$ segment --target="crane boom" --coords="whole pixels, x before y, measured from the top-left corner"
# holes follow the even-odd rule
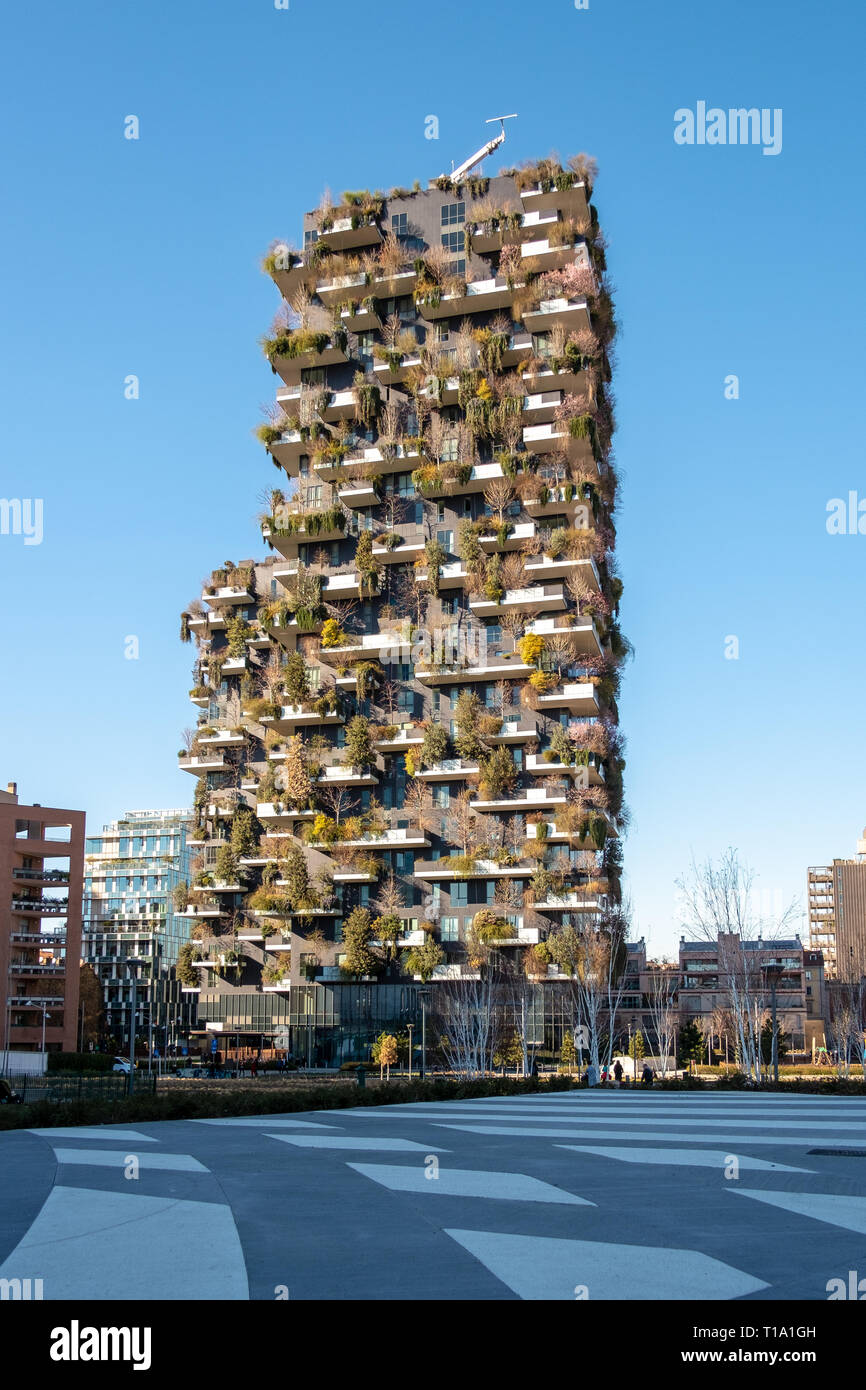
[[[501,128],[500,132],[449,174],[440,177],[449,177],[453,180],[458,180],[466,174],[477,164],[489,155],[505,141],[506,136],[504,123],[505,119],[514,119],[518,113],[511,114],[488,119],[486,123],[500,122]]]

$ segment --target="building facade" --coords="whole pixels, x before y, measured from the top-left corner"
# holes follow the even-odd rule
[[[828,979],[853,983],[866,974],[866,828],[858,843],[855,857],[850,859],[834,859],[831,866],[810,866],[807,876],[810,945],[824,954]]]
[[[352,193],[305,216],[302,249],[276,243],[264,262],[284,300],[264,350],[278,381],[273,419],[257,431],[282,479],[261,522],[268,558],[215,569],[203,594],[182,615],[182,637],[198,645],[192,700],[200,709],[196,738],[180,764],[196,775],[194,854],[186,913],[196,940],[182,961],[186,988],[197,993],[203,1030],[269,1038],[288,1031],[298,1054],[351,1055],[386,1024],[418,1018],[418,989],[495,972],[528,978],[536,991],[562,978],[574,931],[601,925],[619,904],[622,765],[616,696],[626,645],[617,618],[622,587],[614,562],[616,478],[610,455],[613,422],[608,351],[615,331],[602,238],[592,198],[593,163],[580,156],[564,166],[550,159],[490,178],[447,179],[385,194]]]
[[[2,1052],[5,1069],[15,1069],[10,1052],[73,1051],[77,1048],[85,812],[19,803],[16,783],[9,783],[0,798],[0,978],[4,983]]]
[[[804,947],[799,937],[776,940],[745,940],[730,932],[719,936],[716,941],[680,941],[678,1002],[680,1026],[694,1020],[708,1039],[715,1038],[714,1048],[724,1050],[724,1039],[732,1031],[725,1017],[729,1011],[729,981],[733,979],[743,998],[750,994],[764,1012],[770,1010],[771,994],[766,967],[779,968],[776,988],[778,1027],[793,1052],[803,1053],[824,1046],[825,1018],[824,960],[820,952]]]
[[[187,1039],[196,1021],[196,1009],[184,995],[175,970],[181,948],[189,940],[190,923],[174,909],[179,886],[189,882],[191,811],[187,809],[130,811],[86,840],[83,958],[95,971],[103,988],[106,1028],[118,1048],[129,1048],[134,970],[136,979],[136,1033],[161,1048]],[[140,963],[132,967],[128,963],[132,957]]]

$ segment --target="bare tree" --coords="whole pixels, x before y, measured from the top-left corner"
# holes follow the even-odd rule
[[[679,972],[676,966],[667,962],[659,962],[648,966],[649,986],[647,993],[649,1015],[655,1038],[657,1053],[663,1077],[666,1076],[668,1060],[673,1055],[678,1021],[677,991],[679,982]]]
[[[497,1046],[499,1027],[492,972],[485,972],[485,977],[478,980],[465,979],[445,982],[438,986],[435,993],[436,1014],[435,1021],[441,1041],[440,1045],[450,1068],[456,1073],[470,1077],[480,1077],[493,1069],[493,1054]]]
[[[755,872],[740,861],[737,851],[729,847],[716,863],[710,859],[700,866],[693,859],[687,877],[677,880],[687,924],[699,939],[712,943],[718,953],[718,980],[732,1018],[740,1062],[747,1075],[760,1085],[762,1077],[761,1056],[761,1032],[766,1016],[766,986],[760,944],[781,934],[794,915],[794,903],[772,918],[764,917],[757,911],[754,888]]]
[[[317,788],[317,795],[319,800],[337,823],[354,813],[359,805],[358,796],[353,789],[335,784],[330,786],[323,785]]]

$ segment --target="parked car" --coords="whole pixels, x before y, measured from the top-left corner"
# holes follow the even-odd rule
[[[115,1057],[112,1072],[115,1073],[130,1074],[130,1060],[119,1057]]]
[[[14,1089],[9,1081],[4,1078],[0,1078],[0,1104],[22,1104],[22,1098]]]

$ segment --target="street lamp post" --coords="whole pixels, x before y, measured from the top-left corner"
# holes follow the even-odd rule
[[[134,1088],[135,1056],[136,1019],[137,1005],[137,967],[144,963],[143,958],[133,956],[127,958],[125,963],[131,974],[132,988],[130,1034],[130,1066],[128,1086],[128,1094],[132,1096]]]
[[[783,972],[784,966],[777,964],[764,965],[764,972],[770,982],[771,999],[772,1034],[771,1049],[771,1060],[774,1082],[778,1084],[779,1078],[778,1046],[777,1013],[777,984]]]
[[[418,990],[418,995],[421,1005],[421,1051],[420,1078],[422,1081],[426,1080],[426,1005],[429,992],[425,987]]]
[[[409,1038],[408,1065],[408,1076],[410,1083],[412,1078],[412,1034],[414,1026],[411,1022],[407,1026]]]

